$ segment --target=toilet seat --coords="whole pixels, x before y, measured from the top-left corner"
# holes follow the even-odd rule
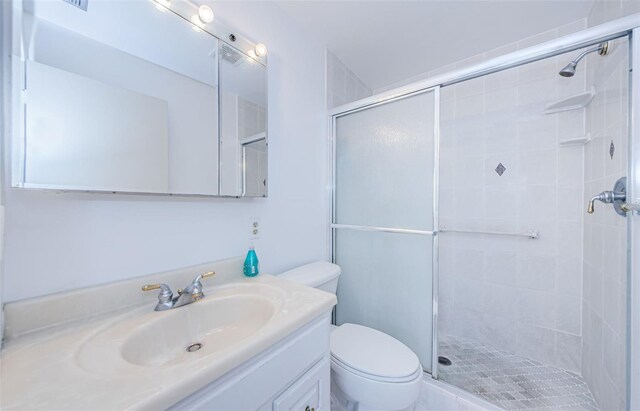
[[[343,363],[338,359],[331,355],[331,364],[334,369],[337,367],[341,369],[346,372],[353,374],[365,379],[377,382],[396,383],[403,383],[410,382],[421,376],[423,372],[420,368],[416,369],[413,374],[400,378],[389,377],[379,376],[368,374],[351,367]]]
[[[383,382],[397,383],[410,382],[421,376],[422,370],[419,360],[415,353],[402,343],[389,335],[374,329],[354,324],[346,323],[331,332],[331,358],[334,365],[368,380]]]

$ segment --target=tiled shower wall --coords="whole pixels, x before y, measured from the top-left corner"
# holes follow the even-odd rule
[[[328,109],[364,98],[372,95],[372,91],[365,83],[331,52],[327,51],[326,67],[327,73],[327,107]]]
[[[540,238],[535,240],[505,236],[443,233],[441,237],[440,260],[440,333],[477,340],[495,348],[514,353],[576,372],[580,371],[581,345],[582,267],[583,171],[584,146],[559,146],[560,141],[585,135],[585,109],[545,115],[545,106],[553,101],[585,91],[585,65],[579,67],[577,74],[569,79],[560,77],[557,72],[572,58],[573,52],[442,89],[441,181],[440,228],[510,232],[540,231]],[[573,24],[491,52],[459,65],[467,65],[584,28],[584,20]]]
[[[601,410],[625,410],[626,390],[626,272],[626,219],[616,214],[611,205],[596,203],[595,214],[585,216],[584,235],[584,269],[582,325],[583,342],[582,363],[582,372]],[[625,38],[613,41],[613,50],[605,58],[594,54],[587,59],[587,74],[588,84],[595,84],[596,96],[587,109],[587,125],[593,140],[586,146],[584,171],[585,185],[584,203],[592,196],[606,190],[612,190],[615,182],[618,178],[626,175],[628,148],[628,43]],[[594,9],[600,14],[617,16],[618,6],[613,12],[609,9],[621,2],[607,2],[601,7],[598,3]],[[599,16],[596,21],[605,17]]]
[[[604,410],[625,409],[626,393],[626,261],[625,257],[626,239],[625,220],[614,213],[610,205],[597,204],[595,214],[585,217],[584,233],[584,278],[582,324],[583,343],[582,362],[582,374],[590,387],[600,408]],[[587,77],[589,84],[595,84],[597,93],[587,112],[587,126],[594,140],[586,147],[584,172],[585,182],[585,200],[604,190],[611,190],[616,179],[626,174],[627,164],[628,125],[627,110],[628,81],[627,72],[628,58],[626,41],[616,40],[613,52],[605,57],[594,55],[587,57]],[[591,27],[630,14],[640,12],[640,1],[622,0],[607,1],[597,0],[587,18],[587,26]],[[610,151],[612,142],[614,148],[612,157]]]

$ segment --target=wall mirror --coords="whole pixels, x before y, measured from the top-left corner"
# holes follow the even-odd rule
[[[267,196],[267,109],[266,78],[266,68],[251,58],[230,47],[223,42],[219,44],[220,109],[220,194],[231,196]]]
[[[217,23],[206,22],[198,17],[198,8],[190,2],[181,0],[95,1],[37,0],[22,2],[20,56],[12,56],[20,61],[23,93],[18,110],[22,127],[14,135],[12,185],[16,187],[45,189],[218,196],[267,196],[267,141],[266,58],[255,54],[255,45]]]

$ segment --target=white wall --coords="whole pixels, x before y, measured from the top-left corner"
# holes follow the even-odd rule
[[[269,199],[222,199],[206,198],[78,194],[5,189],[6,235],[5,283],[2,291],[4,302],[132,277],[245,253],[249,243],[250,225],[254,217],[260,217],[262,234],[256,245],[263,272],[278,272],[309,261],[326,258],[325,171],[326,167],[325,66],[325,49],[291,21],[275,6],[269,2],[210,2],[217,18],[254,40],[265,43],[269,48]]]
[[[570,55],[563,55],[465,82],[442,90],[441,169],[441,228],[514,232],[539,231],[540,239],[442,233],[440,245],[440,330],[444,333],[475,340],[496,348],[576,372],[580,371],[581,255],[582,226],[583,146],[559,147],[559,141],[584,135],[584,110],[551,114],[544,114],[545,106],[558,99],[582,92],[585,86],[584,66],[570,79],[558,76],[558,69],[571,60]],[[584,20],[458,63],[457,67],[465,66],[584,28]],[[499,163],[507,168],[501,177],[495,170]]]

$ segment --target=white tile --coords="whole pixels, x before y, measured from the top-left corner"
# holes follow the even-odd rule
[[[581,256],[575,257],[568,257],[560,254],[557,259],[556,291],[560,294],[581,297],[582,295],[582,263]]]
[[[584,148],[573,146],[575,147],[559,147],[557,160],[558,162],[557,180],[559,185],[566,187],[567,186],[582,190],[584,179],[584,173],[583,173],[585,157],[584,156]]]
[[[524,39],[518,42],[518,48],[520,49],[528,47],[542,43],[556,38],[556,31],[557,30],[553,29]]]
[[[352,102],[356,100],[357,100],[358,96],[357,97],[358,84],[357,80],[348,75],[347,74],[346,81],[346,98],[348,102]]]
[[[510,115],[515,109],[518,102],[518,91],[516,87],[510,87],[501,89],[488,91],[484,93],[485,103],[485,114],[491,112],[492,114],[492,118],[504,118],[505,115]]]
[[[518,305],[518,296],[517,289],[514,287],[495,284],[485,283],[484,289],[483,306],[482,313],[496,317],[500,317],[504,319],[515,320],[517,317],[517,312],[512,308]]]
[[[604,177],[604,163],[606,156],[608,152],[608,147],[605,148],[605,140],[603,136],[595,138],[588,144],[591,144],[592,154],[590,163],[587,164],[587,167],[590,168],[590,175],[592,180]]]
[[[483,180],[484,158],[480,156],[474,157],[461,157],[455,160],[454,177],[456,186],[459,187],[473,186],[475,187],[482,186]]]
[[[515,152],[518,148],[518,130],[515,122],[508,118],[504,118],[504,117],[485,122],[485,153],[488,155],[494,155],[498,153],[511,152]]]
[[[581,366],[581,352],[582,340],[578,335],[574,335],[561,332],[556,332],[556,360],[555,365],[559,367],[579,374]]]
[[[521,184],[555,184],[557,173],[556,161],[557,157],[556,150],[550,149],[545,150],[538,150],[534,151],[520,152],[518,157],[519,167],[519,172],[518,177]]]
[[[620,339],[617,333],[616,333],[606,324],[604,324],[602,329],[603,359],[603,368],[610,378],[615,378],[618,372],[620,349]]]
[[[508,352],[515,352],[517,340],[516,339],[516,324],[514,320],[500,316],[495,316],[488,314],[484,314],[482,318],[482,324],[481,333],[482,337],[481,342],[501,350]]]
[[[331,68],[331,73],[330,78],[332,82],[330,90],[334,96],[338,96],[338,98],[342,99],[346,99],[346,90],[347,76],[345,71],[343,67],[339,64],[334,64]]]
[[[590,277],[590,294],[588,298],[589,303],[591,307],[598,316],[602,317],[603,313],[603,291],[604,285],[602,272],[597,268],[592,265],[589,271]]]
[[[464,278],[462,279],[459,278],[455,280],[455,297],[456,305],[461,308],[477,312],[482,312],[483,306],[483,300],[482,283],[481,281]]]
[[[489,219],[511,219],[515,221],[518,216],[518,199],[517,188],[512,186],[508,187],[494,186],[485,186],[484,205],[485,217]]]
[[[495,73],[491,74],[485,77],[485,90],[489,91],[512,87],[516,87],[518,83],[518,71],[517,67],[512,69],[505,70]],[[508,53],[507,49],[496,49],[496,52],[495,56],[502,55]],[[501,52],[502,54],[496,54]]]
[[[577,296],[563,295],[556,295],[556,306],[557,312],[556,325],[555,329],[564,332],[576,335],[581,334],[581,298]]]
[[[483,202],[484,189],[480,186],[475,187],[469,187],[462,189],[456,191],[455,206],[454,211],[457,218],[481,219],[484,215]]]
[[[456,310],[455,317],[454,334],[468,338],[478,340],[482,339],[482,313],[475,311],[461,308],[461,309]]]
[[[523,121],[518,121],[518,141],[520,150],[525,151],[543,149],[555,149],[557,144],[555,115],[535,115]]]
[[[581,183],[579,187],[569,186],[560,186],[557,190],[557,213],[558,221],[575,222],[582,224],[582,214],[586,206],[585,202],[583,200],[583,191]],[[582,248],[582,238],[580,241],[580,245]],[[582,234],[582,228],[580,228],[581,236]]]
[[[582,241],[583,237],[582,230],[582,226],[580,222],[558,222],[558,253],[567,257],[582,257]]]
[[[483,114],[484,106],[484,98],[482,94],[476,94],[474,95],[466,96],[463,98],[457,98],[456,103],[456,120],[462,120],[472,118],[474,118]]]
[[[557,36],[559,37],[574,33],[586,29],[586,19],[582,18],[573,22],[563,25],[557,28]]]
[[[515,309],[518,322],[521,324],[526,324],[533,325],[550,329],[555,329],[557,313],[555,297],[554,293],[528,289],[519,289],[517,293],[519,301]]]
[[[534,186],[525,186],[518,194],[519,199],[518,204],[519,215],[521,220],[532,221],[555,221],[557,217],[556,196],[556,189],[554,185],[536,185]]]
[[[586,134],[585,125],[585,109],[574,110],[557,113],[557,126],[558,140],[561,141],[577,137],[581,137]]]
[[[518,105],[523,116],[528,116],[534,113],[542,113],[548,104],[556,100],[556,94],[555,79],[551,80],[542,79],[544,80],[536,80],[518,84]]]
[[[556,256],[550,255],[528,255],[524,254],[518,256],[517,284],[521,287],[533,290],[542,290],[551,291],[555,289]]]
[[[555,80],[556,72],[557,74],[555,58],[547,58],[523,65],[518,68],[519,72],[519,82],[521,83],[543,79],[549,81]]]
[[[455,250],[455,273],[456,277],[463,277],[478,280],[482,280],[483,276],[483,252],[481,251],[470,249],[461,249],[459,248]],[[481,294],[481,289],[479,289],[477,293]]]
[[[484,91],[484,79],[482,77],[462,82],[455,85],[456,99],[463,99],[470,96],[480,96],[481,99]],[[473,64],[470,61],[469,65]],[[463,65],[467,66],[464,62]]]
[[[517,346],[516,353],[547,364],[553,364],[555,360],[555,332],[549,329],[528,325],[530,324],[517,324]]]
[[[514,252],[500,251],[492,249],[484,252],[484,277],[487,282],[495,284],[508,285],[515,286],[517,282],[516,276],[517,270],[517,254]]]
[[[602,310],[604,322],[613,330],[620,335],[625,331],[624,314],[624,310],[626,307],[625,301],[621,301],[621,286],[617,280],[614,280],[605,276],[603,280],[603,306]]]

